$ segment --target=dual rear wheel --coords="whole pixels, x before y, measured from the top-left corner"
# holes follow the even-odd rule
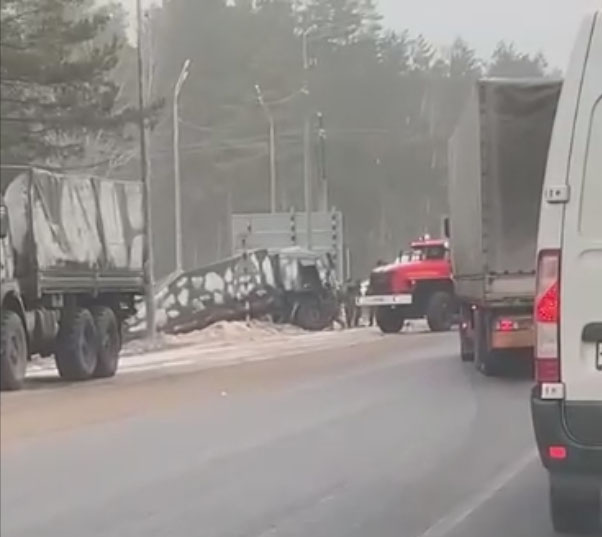
[[[91,309],[77,307],[62,317],[60,324],[55,355],[56,364],[61,378],[71,381],[81,381],[93,378],[105,378],[114,376],[117,370],[121,341],[119,326],[117,319],[112,309],[104,306],[96,306]]]
[[[121,346],[121,337],[118,320],[112,309],[105,306],[95,306],[90,309],[78,307],[62,315],[55,347],[55,361],[61,378],[71,381],[80,381],[95,378],[106,378],[114,376],[117,370],[119,353]],[[4,391],[21,389],[24,383],[29,355],[28,340],[23,321],[17,313],[8,309],[2,311],[0,322],[0,388]]]

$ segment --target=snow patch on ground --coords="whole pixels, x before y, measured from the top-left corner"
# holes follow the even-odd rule
[[[242,344],[251,341],[259,341],[271,339],[281,340],[307,333],[301,329],[290,325],[278,325],[264,321],[253,320],[248,323],[243,321],[222,321],[214,324],[202,330],[180,335],[157,334],[154,342],[143,339],[130,342],[125,345],[121,353],[123,357],[206,343],[230,345]]]
[[[224,321],[218,322],[204,329],[185,334],[173,335],[158,333],[154,342],[143,339],[132,341],[125,345],[121,353],[121,357],[139,355],[198,345],[209,344],[213,346],[226,346],[230,347],[242,345],[250,342],[275,341],[287,341],[299,336],[312,334],[296,326],[285,324],[275,324],[267,321],[257,320],[251,320],[250,322],[240,321]],[[414,333],[428,332],[428,328],[423,320],[417,321],[407,321],[403,332]],[[335,324],[334,329],[325,331],[322,333],[346,331],[340,326]]]

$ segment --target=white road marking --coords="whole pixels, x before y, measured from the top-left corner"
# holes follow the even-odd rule
[[[453,510],[430,527],[417,537],[444,537],[466,520],[476,511],[490,500],[537,458],[537,453],[535,449],[525,454],[515,463],[508,467],[494,478],[490,485],[476,494],[458,508]]]

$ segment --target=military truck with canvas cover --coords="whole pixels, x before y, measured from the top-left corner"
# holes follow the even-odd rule
[[[34,355],[49,356],[54,355],[59,373],[65,380],[80,380],[113,376],[117,370],[122,324],[134,311],[134,299],[143,293],[143,249],[144,227],[141,183],[110,180],[81,175],[63,175],[37,169],[3,170],[1,249],[1,386],[3,390],[18,390],[23,384],[28,359]]]
[[[486,374],[493,374],[504,364],[503,357],[521,354],[531,359],[534,342],[532,311],[535,292],[535,265],[538,218],[546,162],[554,119],[561,89],[561,82],[548,80],[514,80],[488,79],[477,82],[450,143],[449,150],[449,197],[452,264],[456,294],[459,300],[461,317],[460,338],[463,360],[474,360],[479,370]]]

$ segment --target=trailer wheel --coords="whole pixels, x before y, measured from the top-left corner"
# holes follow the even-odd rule
[[[474,352],[474,348],[469,340],[468,336],[460,332],[460,338],[461,358],[462,362],[471,362],[475,360]]]
[[[402,310],[388,307],[381,306],[377,308],[376,317],[376,322],[381,331],[386,334],[391,334],[400,332],[404,325],[405,319]]]
[[[489,347],[488,340],[487,318],[485,311],[479,310],[475,313],[474,346],[475,344],[474,362],[476,369],[485,376],[490,377],[499,375],[499,360],[497,354]]]
[[[60,323],[55,360],[61,378],[71,381],[80,381],[92,378],[97,368],[99,354],[98,335],[93,316],[89,310],[84,308],[77,308],[64,315]]]
[[[28,352],[27,339],[24,327],[20,317],[14,312],[10,310],[6,310],[1,312],[0,333],[0,387],[2,391],[13,391],[21,389],[25,378],[27,364]]]
[[[93,374],[94,378],[106,378],[113,377],[117,371],[121,346],[121,340],[118,322],[113,310],[104,306],[93,307],[92,313],[98,336],[98,359],[96,368]]]
[[[448,331],[451,329],[453,322],[453,298],[449,292],[445,291],[436,291],[428,300],[426,311],[427,322],[431,331],[436,332],[443,332]]]
[[[471,308],[461,304],[460,309],[460,324],[459,328],[460,350],[461,358],[463,362],[472,362],[475,358],[475,345],[474,341],[475,331],[473,325]]]

